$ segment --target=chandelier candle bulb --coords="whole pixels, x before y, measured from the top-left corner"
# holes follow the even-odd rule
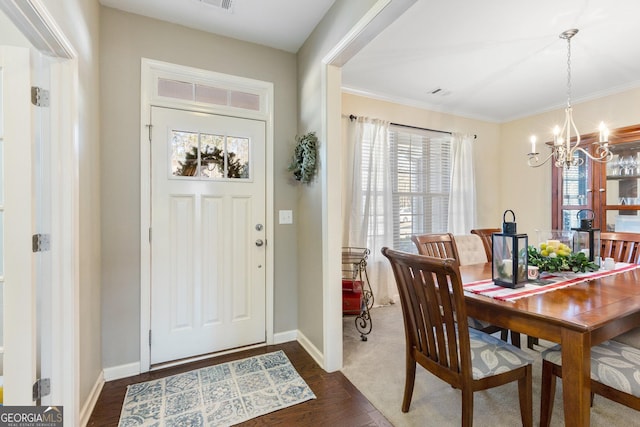
[[[559,126],[556,125],[553,130],[553,136],[554,146],[557,146],[561,144],[561,140],[560,142],[559,137],[560,131]]]
[[[535,149],[536,141],[536,137],[537,136],[533,135],[530,137],[531,147],[531,153],[536,153],[536,147]]]
[[[599,134],[599,141],[600,143],[604,143],[608,142],[609,135],[609,131],[607,127],[605,126],[603,122],[601,122],[599,128],[600,133]]]

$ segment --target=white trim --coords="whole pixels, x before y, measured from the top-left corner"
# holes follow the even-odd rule
[[[341,107],[340,90],[341,68],[324,64],[322,70],[323,101],[322,110],[324,116],[322,122],[324,127],[323,132],[326,142],[322,148],[324,161],[320,160],[326,167],[322,168],[321,175],[323,194],[322,200],[323,208],[323,237],[323,275],[325,282],[323,289],[323,338],[324,369],[328,372],[333,372],[341,369],[343,360],[342,323],[342,296],[340,287],[325,285],[329,283],[339,283],[341,279],[341,264],[342,224],[341,216],[342,186],[340,175],[332,172],[342,170],[341,160]]]
[[[140,362],[134,362],[132,363],[106,368],[105,367],[103,371],[104,381],[111,381],[137,375],[141,373]]]
[[[266,344],[272,344],[274,339],[274,245],[268,242],[274,242],[274,89],[273,83],[153,60],[142,57],[141,65],[140,175],[141,179],[140,240],[141,245],[140,262],[141,275],[140,360],[140,371],[145,372],[150,371],[150,349],[148,343],[148,332],[151,326],[150,315],[150,307],[151,279],[150,275],[151,259],[149,239],[149,229],[151,225],[150,172],[150,147],[147,126],[152,106],[175,108],[265,121],[266,128],[266,207],[265,229],[266,233],[266,296],[265,300]],[[180,77],[190,81],[222,86],[258,94],[261,96],[260,111],[245,110],[226,106],[210,105],[157,96],[155,81],[160,76],[170,78]]]
[[[325,362],[324,360],[323,353],[316,347],[313,344],[301,331],[298,331],[297,334],[298,335],[297,340],[299,343],[316,362],[321,367],[325,366]],[[340,342],[342,339],[342,334],[340,337]]]
[[[271,344],[280,344],[292,341],[296,341],[299,333],[299,331],[295,330],[290,330],[292,331],[287,331],[274,334],[274,342]]]
[[[66,59],[72,59],[77,57],[75,51],[53,18],[44,5],[41,0],[4,0],[0,3],[0,7],[23,34],[38,51],[49,56]]]
[[[86,426],[94,409],[103,387],[105,383],[102,372],[98,376],[80,412],[79,417],[80,422],[79,425]],[[65,411],[65,421],[67,420]]]
[[[339,66],[343,65],[346,61],[340,61],[340,56],[344,54],[356,41],[361,41],[359,38],[367,28],[370,23],[390,4],[392,0],[378,0],[354,26],[350,30],[325,56],[322,60],[323,64],[330,64]],[[370,38],[372,39],[377,34],[375,34]]]
[[[327,142],[320,150],[321,161],[326,167],[321,170],[322,190],[322,222],[323,230],[322,275],[324,279],[323,294],[323,348],[325,360],[323,366],[326,371],[331,372],[341,369],[343,356],[342,337],[341,295],[340,287],[332,285],[340,280],[340,252],[342,231],[341,210],[341,191],[335,191],[336,187],[342,189],[339,174],[330,174],[329,170],[340,170],[341,154],[340,144],[341,138],[341,66],[349,60],[354,54],[401,14],[407,10],[416,0],[378,0],[332,49],[323,57],[321,67],[321,114],[322,132]]]
[[[214,353],[211,353],[193,357],[168,362],[156,365],[155,365],[149,370],[154,371],[159,370],[171,367],[178,366],[190,363],[214,358],[220,356],[237,353],[243,351],[266,347],[267,343],[260,343],[258,344],[235,348]]]

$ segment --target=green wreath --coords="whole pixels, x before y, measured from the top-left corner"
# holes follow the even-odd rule
[[[292,172],[295,180],[305,183],[310,183],[315,175],[317,166],[317,145],[318,139],[314,132],[311,132],[296,138],[297,144],[295,148],[294,155],[290,164],[288,170]]]

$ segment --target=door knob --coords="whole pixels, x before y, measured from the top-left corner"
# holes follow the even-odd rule
[[[263,246],[264,243],[262,239],[257,239],[255,243],[255,245],[259,247]]]

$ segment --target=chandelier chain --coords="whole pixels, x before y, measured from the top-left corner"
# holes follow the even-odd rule
[[[567,107],[571,107],[571,37],[567,38],[568,47],[567,54]]]

